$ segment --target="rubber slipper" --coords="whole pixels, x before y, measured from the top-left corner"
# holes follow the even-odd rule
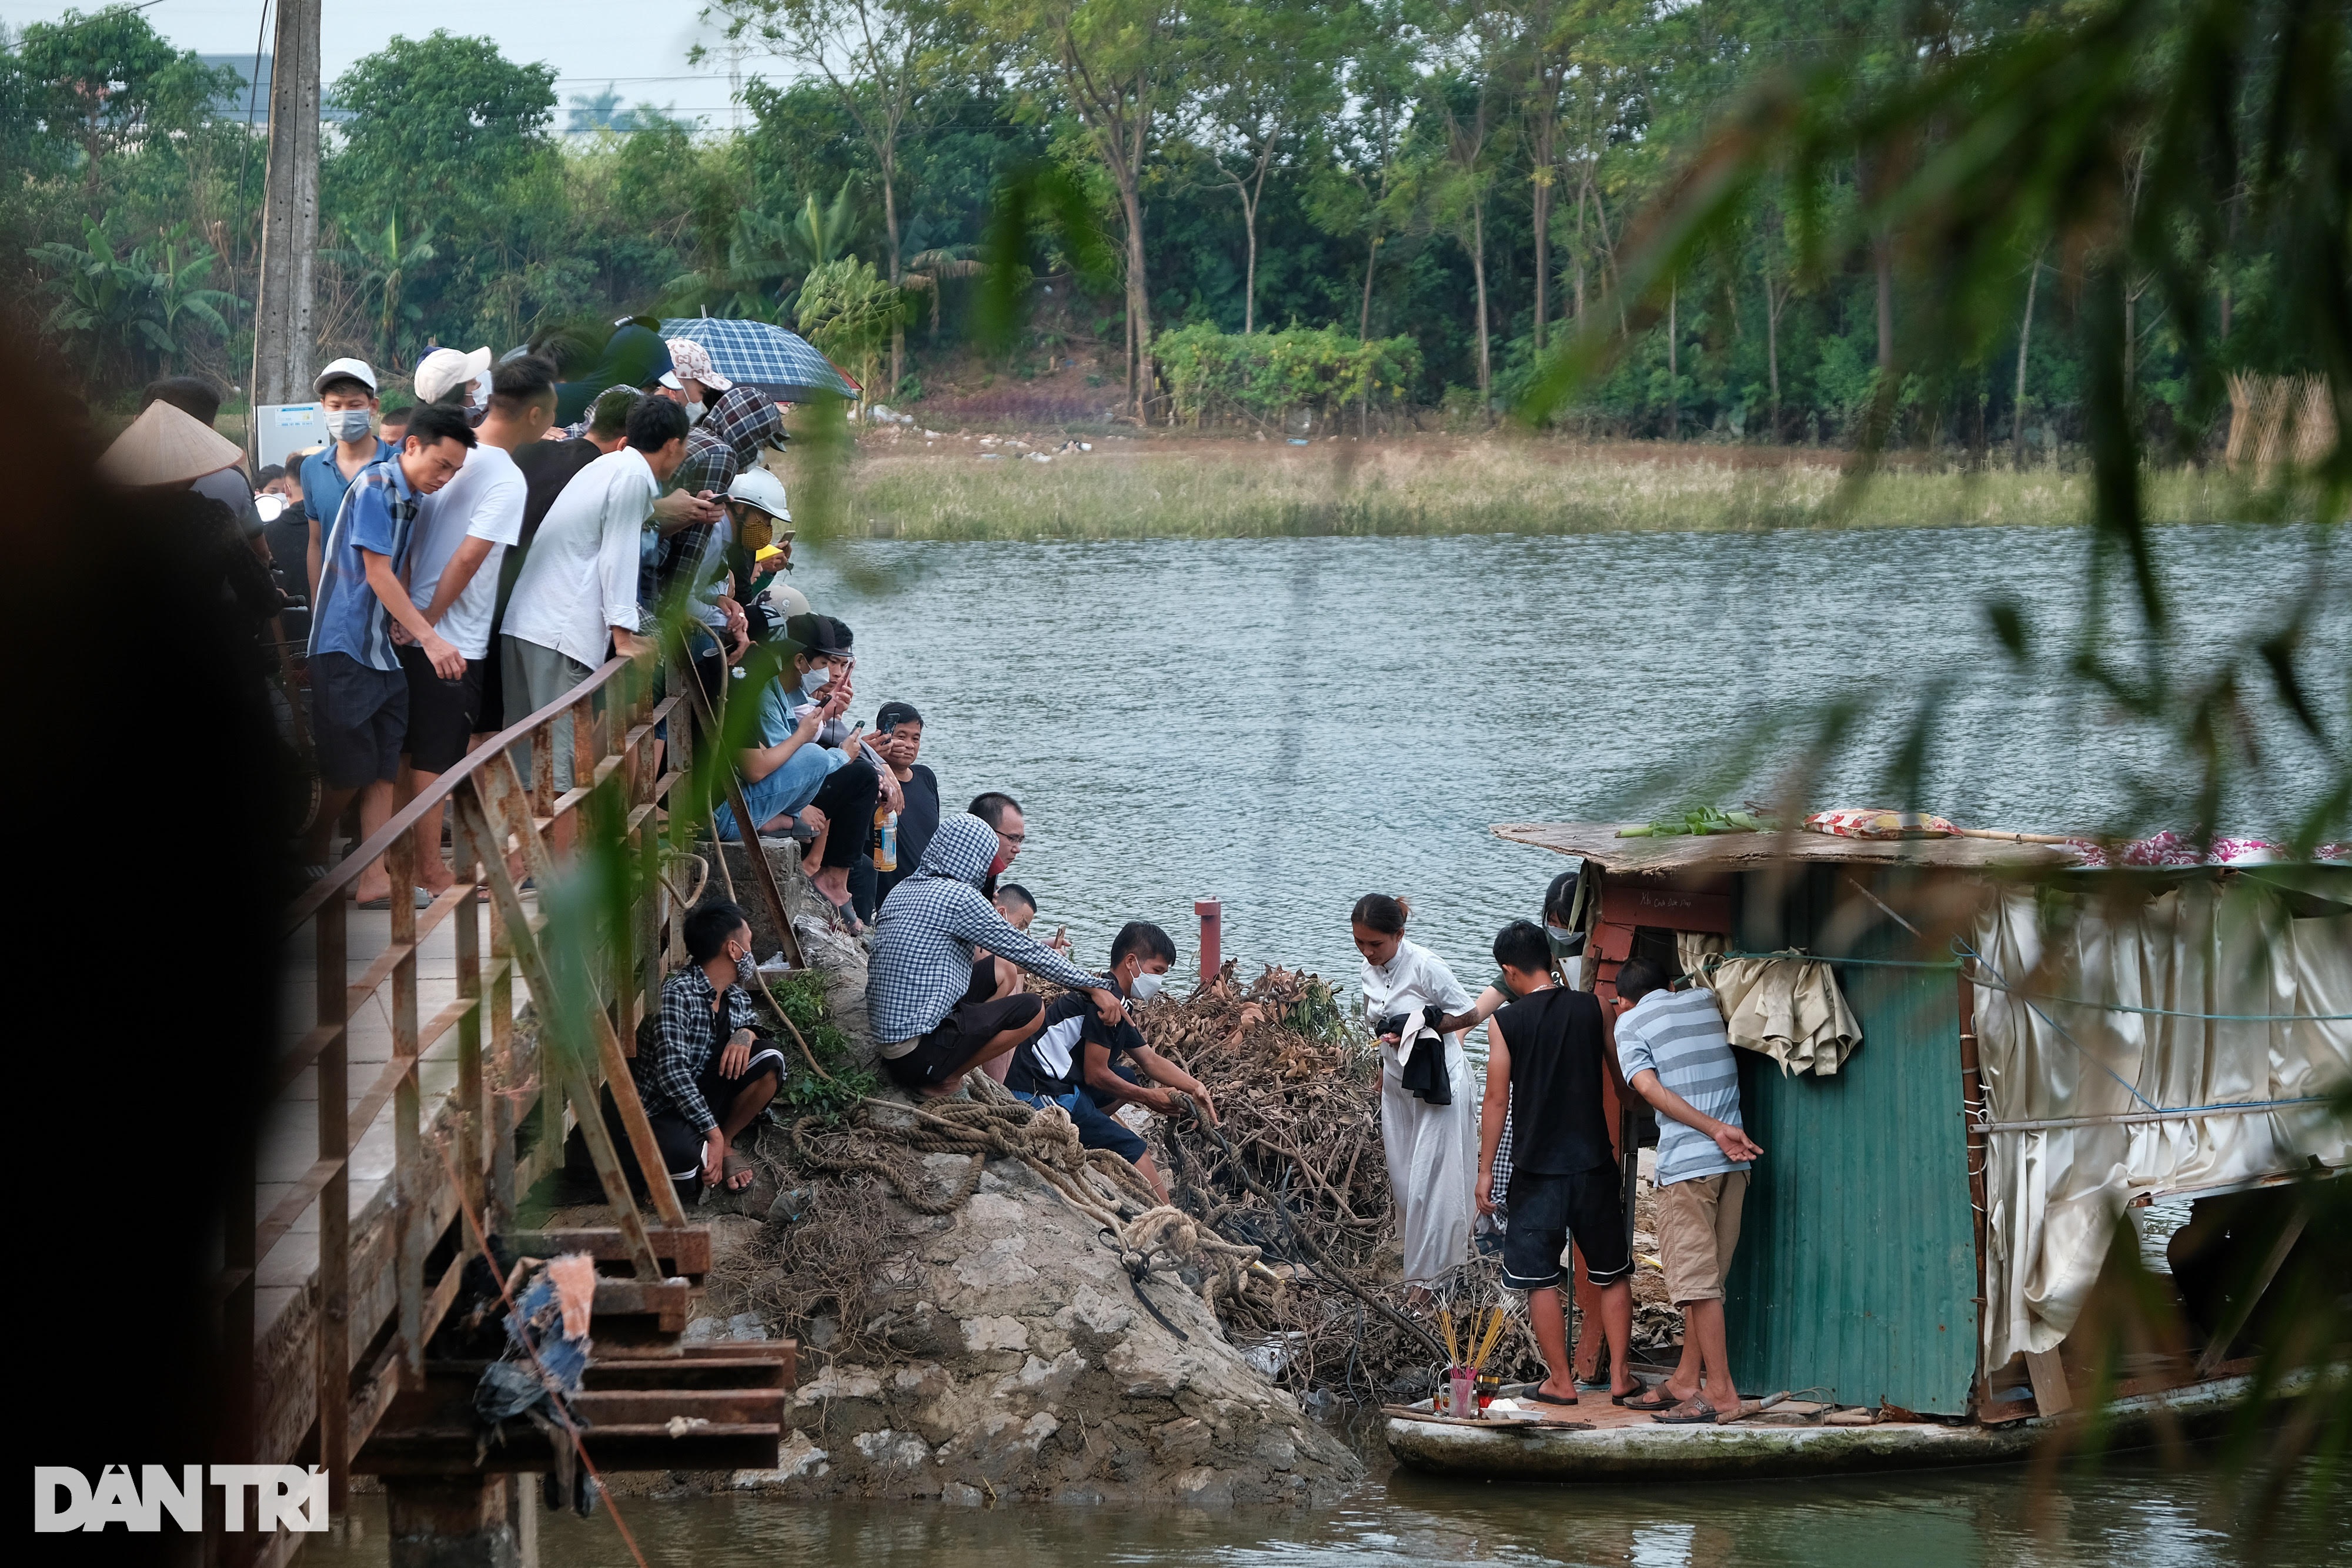
[[[1547,1394],[1538,1385],[1521,1397],[1541,1404],[1559,1406],[1573,1406],[1579,1403],[1578,1397],[1572,1396],[1564,1397]]]
[[[731,1193],[747,1190],[753,1183],[748,1180],[737,1185],[736,1176],[751,1175],[754,1170],[752,1163],[748,1157],[730,1146],[723,1157],[720,1189]]]
[[[1717,1412],[1711,1406],[1695,1400],[1685,1402],[1671,1410],[1654,1415],[1653,1419],[1659,1424],[1693,1425],[1715,1423]]]
[[[1682,1402],[1664,1393],[1662,1387],[1633,1390],[1622,1395],[1612,1395],[1612,1404],[1634,1411],[1652,1414],[1673,1409]]]

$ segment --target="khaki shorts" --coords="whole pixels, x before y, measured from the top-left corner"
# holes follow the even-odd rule
[[[1730,1263],[1738,1243],[1748,1172],[1738,1171],[1682,1181],[1659,1189],[1656,1211],[1657,1236],[1670,1300],[1678,1306],[1695,1301],[1722,1299]]]

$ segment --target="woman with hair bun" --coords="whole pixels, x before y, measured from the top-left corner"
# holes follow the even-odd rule
[[[1403,899],[1374,893],[1359,900],[1351,912],[1352,936],[1364,959],[1361,977],[1368,1021],[1379,1040],[1382,1071],[1381,1118],[1384,1149],[1399,1219],[1406,1281],[1428,1281],[1466,1260],[1475,1211],[1479,1090],[1461,1038],[1473,999],[1442,958],[1402,936],[1411,909]],[[1402,1019],[1417,1009],[1439,1040],[1429,1041],[1423,1030],[1403,1039]],[[1423,1051],[1442,1051],[1442,1060],[1414,1063],[1416,1040]]]

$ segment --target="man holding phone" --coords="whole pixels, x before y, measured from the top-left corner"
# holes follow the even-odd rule
[[[872,755],[861,724],[851,727],[842,718],[854,700],[852,632],[840,620],[811,612],[789,617],[779,630],[794,652],[777,677],[762,693],[753,742],[738,753],[738,767],[754,831],[788,831],[794,818],[808,831],[803,858],[813,885],[839,912],[845,927],[856,930],[855,915],[849,909],[848,873],[864,849],[863,825],[871,822],[887,768]],[[718,835],[731,841],[744,836],[730,807],[721,805],[715,816]]]

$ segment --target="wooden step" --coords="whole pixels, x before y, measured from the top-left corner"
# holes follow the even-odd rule
[[[572,1406],[591,1458],[604,1470],[769,1469],[778,1462],[779,1446],[788,1429],[791,1365],[787,1360],[766,1355],[737,1358],[650,1356],[593,1364]],[[474,1391],[488,1362],[478,1360],[437,1360],[427,1364],[424,1387],[400,1394],[352,1462],[354,1473],[386,1475],[446,1475],[545,1470],[553,1457],[549,1440],[525,1419],[506,1422],[499,1440],[485,1444],[472,1416]]]
[[[616,1228],[582,1228],[541,1230],[520,1230],[505,1233],[499,1239],[516,1256],[548,1258],[569,1253],[586,1252],[601,1264],[627,1264],[630,1257],[624,1233]],[[646,1233],[657,1260],[671,1273],[698,1281],[709,1270],[710,1239],[707,1228],[675,1228],[647,1225]]]

